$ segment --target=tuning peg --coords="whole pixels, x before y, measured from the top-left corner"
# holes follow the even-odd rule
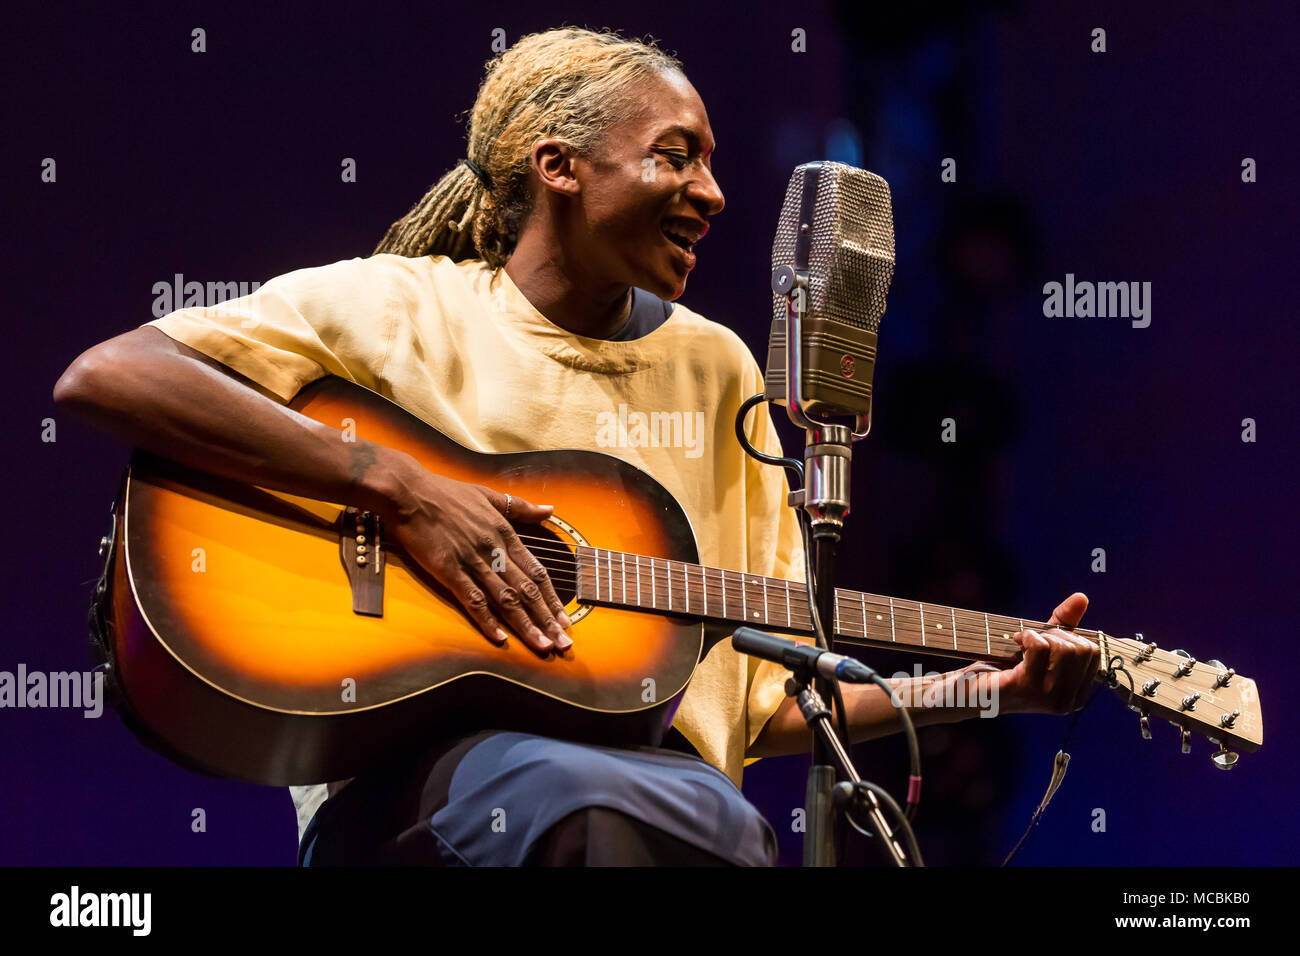
[[[1183,754],[1187,754],[1191,752],[1190,740],[1191,740],[1191,731],[1186,728],[1182,728],[1181,733],[1181,751]]]
[[[1240,716],[1240,712],[1238,709],[1234,709],[1231,713],[1224,713],[1221,717],[1221,727],[1231,729],[1234,725],[1236,719]]]
[[[1152,735],[1150,727],[1149,717],[1143,712],[1140,716],[1140,727],[1142,738],[1146,740],[1152,739]]]
[[[1183,658],[1174,674],[1175,679],[1181,678],[1190,674],[1197,660],[1187,652],[1177,648],[1173,653]]]
[[[1151,660],[1154,652],[1157,648],[1155,641],[1148,644],[1144,644],[1135,657],[1135,663],[1141,663],[1146,662]],[[1134,636],[1139,641],[1144,641],[1143,634],[1139,633]]]
[[[1221,686],[1227,687],[1235,674],[1234,668],[1223,668],[1222,663],[1217,663],[1220,668],[1212,689],[1216,689]]]
[[[1211,758],[1216,767],[1222,770],[1231,770],[1238,762],[1239,754],[1227,750],[1220,741],[1219,750],[1212,754]]]
[[[1188,711],[1193,711],[1201,695],[1201,691],[1195,691],[1193,694],[1185,696],[1181,702],[1181,709]]]

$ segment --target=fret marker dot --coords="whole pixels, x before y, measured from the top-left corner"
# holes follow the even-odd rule
[[[882,616],[878,614],[876,616],[877,621],[878,620],[882,620]]]
[[[942,629],[942,624],[936,624],[936,629]]]
[[[1004,639],[1009,639],[1009,634],[1005,633],[1003,635]]]

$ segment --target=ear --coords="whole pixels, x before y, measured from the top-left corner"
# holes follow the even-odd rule
[[[575,156],[569,144],[557,139],[539,139],[533,145],[529,163],[543,188],[567,195],[575,195],[581,191],[581,186],[575,174]]]

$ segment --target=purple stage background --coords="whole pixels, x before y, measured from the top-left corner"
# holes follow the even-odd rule
[[[13,535],[3,561],[8,607],[0,670],[85,671],[88,592],[126,449],[54,409],[51,387],[81,350],[151,319],[156,281],[261,281],[296,268],[367,255],[384,231],[463,151],[463,125],[498,26],[508,39],[566,23],[652,35],[678,54],[705,102],[719,146],[713,168],[727,197],[682,302],[739,332],[764,361],[771,231],[793,165],[822,157],[854,163],[885,176],[893,192],[899,263],[881,333],[874,433],[856,448],[854,496],[839,584],[880,593],[1042,619],[1074,589],[1093,601],[1083,624],[1216,658],[1257,679],[1268,730],[1264,748],[1228,775],[1213,769],[1203,737],[1181,756],[1176,731],[1161,720],[1144,743],[1135,716],[1104,692],[1078,721],[1069,776],[1017,864],[1295,864],[1298,749],[1284,708],[1297,670],[1288,616],[1295,596],[1296,381],[1296,27],[1294,4],[1043,4],[986,2],[894,5],[908,13],[860,12],[875,4],[757,4],[671,8],[609,0],[538,8],[324,5],[287,12],[172,3],[159,13],[67,6],[14,16],[3,44],[11,75],[4,161],[8,339],[18,363],[2,385],[14,440],[4,478]],[[141,747],[112,712],[90,721],[74,710],[0,709],[0,864],[294,864],[296,833],[289,792],[191,775]],[[926,790],[917,835],[930,864],[998,864],[1041,797],[1069,720],[1023,716],[923,729]],[[1151,323],[1043,316],[1043,283],[1078,280],[1151,282]],[[799,860],[791,812],[801,805],[806,757],[758,762],[744,785],[781,836],[784,862]],[[907,771],[899,739],[858,746],[859,769],[901,796]],[[865,655],[887,674],[913,667],[906,655]],[[340,182],[342,158],[357,159],[357,183]],[[206,30],[207,53],[190,52],[192,28]],[[942,419],[956,420],[957,442],[940,441]],[[41,182],[44,158],[57,160],[57,182]],[[956,160],[956,182],[940,180],[944,158]],[[1258,182],[1242,182],[1246,157],[1256,160]],[[1093,548],[1105,548],[1106,573],[1093,572]],[[1092,52],[1095,27],[1106,29],[1106,52]],[[793,30],[805,30],[807,52],[792,52]],[[1244,418],[1256,421],[1257,441],[1242,441]],[[867,847],[854,845],[851,861],[875,863]],[[205,810],[206,831],[191,831],[194,809]],[[778,414],[789,452],[800,440]]]

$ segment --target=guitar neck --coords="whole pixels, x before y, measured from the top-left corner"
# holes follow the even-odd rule
[[[585,603],[696,617],[709,621],[805,635],[813,634],[806,583],[585,546],[577,548],[577,598]],[[1011,616],[997,615],[837,588],[833,632],[836,640],[876,647],[905,647],[922,652],[961,659],[1015,660],[1021,652],[1012,635],[1029,628],[1044,629],[1047,623]],[[1072,633],[1096,640],[1104,636],[1098,632],[1075,628]]]

